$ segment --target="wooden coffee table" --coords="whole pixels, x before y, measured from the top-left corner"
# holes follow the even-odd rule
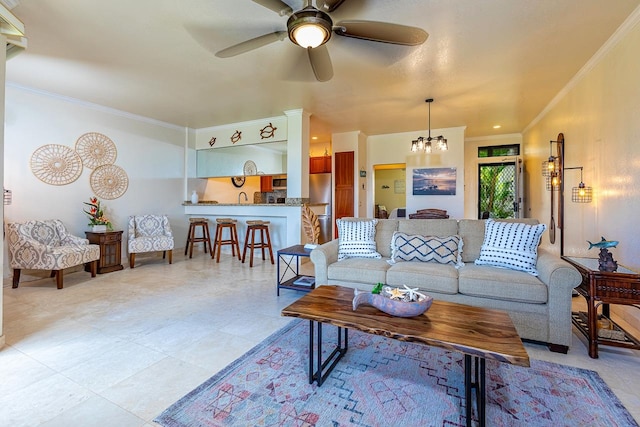
[[[359,306],[355,312],[352,308],[354,289],[338,286],[319,286],[281,311],[283,316],[295,317],[310,320],[309,341],[309,383],[316,381],[319,387],[348,349],[348,328],[395,339],[443,348],[447,350],[463,353],[465,358],[465,389],[467,426],[471,426],[472,416],[472,393],[475,389],[479,424],[485,426],[485,360],[491,359],[510,364],[529,367],[529,357],[507,312],[440,301],[435,301],[427,312],[420,316],[409,318],[394,317],[369,306]],[[329,356],[322,362],[322,323],[338,326],[337,344]],[[314,335],[317,335],[317,354],[313,355]]]

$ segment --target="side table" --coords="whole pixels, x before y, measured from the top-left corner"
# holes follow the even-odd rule
[[[85,234],[90,243],[99,245],[100,249],[100,257],[98,260],[97,274],[101,274],[124,269],[121,260],[121,244],[123,231],[90,232],[88,230]]]
[[[572,312],[572,322],[587,339],[589,348],[588,353],[591,358],[598,358],[598,345],[604,345],[636,349],[640,349],[640,341],[622,328],[610,318],[610,304],[628,305],[637,307],[640,302],[640,274],[619,265],[616,272],[599,271],[598,259],[562,256],[562,258],[578,269],[583,277],[582,282],[575,290],[587,300],[587,312]],[[602,314],[598,313],[599,306],[602,306]]]
[[[303,277],[300,273],[299,269],[300,265],[300,257],[309,257],[311,250],[304,249],[304,245],[295,245],[277,251],[277,293],[278,297],[281,288],[297,290],[307,292],[315,288],[315,283],[308,285],[295,284],[294,282]],[[281,260],[285,267],[283,271],[280,270]],[[294,276],[287,279],[288,274],[292,274]]]

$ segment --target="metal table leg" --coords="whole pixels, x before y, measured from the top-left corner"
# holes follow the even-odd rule
[[[465,392],[466,414],[466,423],[467,427],[472,427],[472,412],[473,407],[472,394],[474,388],[476,392],[476,404],[478,415],[478,422],[480,427],[485,427],[486,409],[485,378],[485,359],[480,357],[473,356],[465,354],[464,372],[465,378]],[[472,366],[473,359],[473,368]]]
[[[338,327],[337,342],[336,346],[323,363],[322,358],[322,323],[310,320],[309,339],[309,384],[312,384],[315,380],[320,388],[324,381],[332,371],[338,362],[346,353],[348,349],[348,329],[344,328]],[[317,344],[316,353],[314,357],[314,336],[316,331],[313,329],[317,329]],[[318,328],[313,328],[315,323]]]

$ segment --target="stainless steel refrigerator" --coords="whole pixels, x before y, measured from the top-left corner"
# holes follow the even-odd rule
[[[309,190],[310,204],[327,203],[323,214],[318,214],[320,225],[320,232],[319,243],[321,244],[332,240],[332,221],[331,217],[332,213],[332,177],[331,173],[322,173],[318,174],[309,174]],[[317,208],[313,210],[317,213]]]

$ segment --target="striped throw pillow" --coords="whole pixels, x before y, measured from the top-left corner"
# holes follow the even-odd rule
[[[546,228],[545,224],[530,225],[516,222],[501,222],[487,219],[485,223],[485,234],[479,257],[475,261],[475,265],[489,265],[522,271],[538,276],[536,268],[537,258],[537,249],[542,235]]]
[[[368,220],[348,220],[338,219],[337,222],[339,236],[338,261],[348,258],[371,258],[380,259],[381,255],[376,250],[375,234],[377,221],[376,219]]]

